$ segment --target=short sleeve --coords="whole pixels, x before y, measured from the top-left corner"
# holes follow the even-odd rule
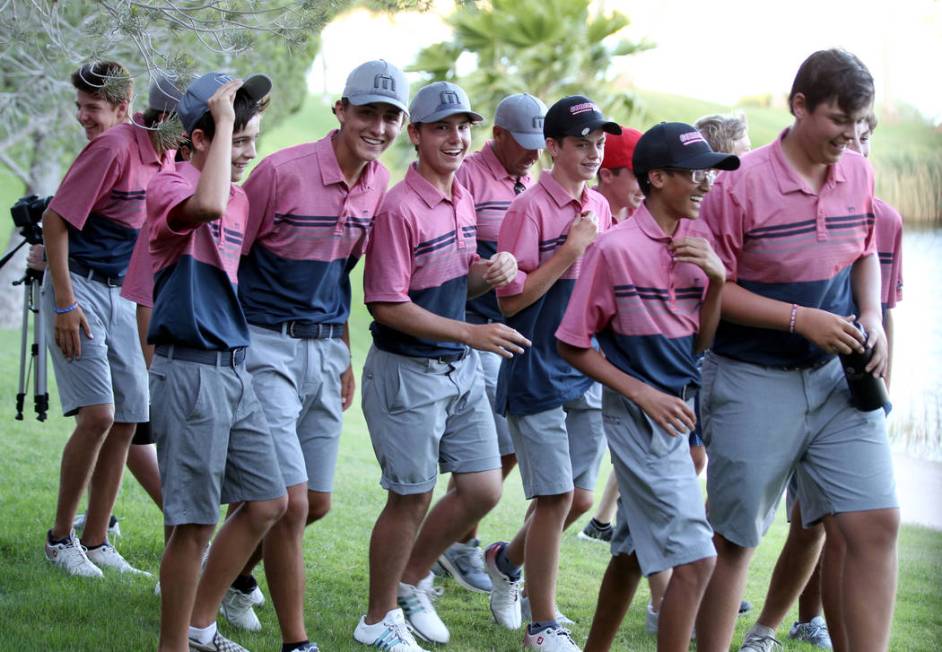
[[[367,304],[377,302],[404,303],[411,301],[409,294],[412,276],[415,239],[406,217],[394,206],[389,201],[388,195],[375,219],[367,248],[364,272],[364,299]]]
[[[87,218],[97,204],[106,196],[121,177],[127,163],[128,149],[125,143],[108,137],[108,131],[100,137],[95,139],[86,146],[71,165],[54,196],[50,208],[76,229],[83,229]]]
[[[527,275],[537,269],[540,263],[539,248],[540,235],[538,226],[533,219],[528,216],[527,212],[512,204],[508,210],[501,225],[498,238],[497,250],[510,252],[516,258],[518,270],[516,277],[508,284],[495,290],[498,297],[522,295],[526,283]]]
[[[598,244],[590,246],[584,258],[581,272],[575,283],[568,305],[556,334],[557,339],[573,346],[581,348],[591,348],[593,336],[605,329],[615,314],[616,308],[613,283],[609,274],[609,266],[606,262],[603,247]]]
[[[728,280],[735,282],[737,278],[738,262],[741,256],[744,230],[744,211],[722,174],[715,187],[704,197],[701,209],[701,217],[712,233],[712,246],[726,268]]]
[[[176,259],[188,243],[193,229],[178,231],[171,228],[168,222],[170,214],[185,201],[195,193],[195,187],[176,171],[168,171],[155,176],[148,186],[146,203],[147,209],[147,223],[149,227],[149,249],[155,271],[162,269]]]

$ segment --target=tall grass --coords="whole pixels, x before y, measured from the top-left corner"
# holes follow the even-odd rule
[[[875,161],[877,188],[877,195],[897,209],[903,217],[906,223],[924,226],[942,226],[942,154],[935,152],[907,152],[893,153],[880,157]]]

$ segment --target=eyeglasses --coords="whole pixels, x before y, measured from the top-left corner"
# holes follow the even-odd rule
[[[516,177],[513,189],[515,195],[519,195],[526,190],[526,186],[521,181],[520,177]]]
[[[695,185],[700,185],[705,181],[711,184],[714,182],[718,174],[718,170],[712,169],[682,170],[670,168],[666,170],[671,173],[678,173],[683,175]]]

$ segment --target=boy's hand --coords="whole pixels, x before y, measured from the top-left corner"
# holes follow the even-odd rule
[[[864,352],[864,340],[863,336],[853,323],[855,319],[854,315],[843,317],[823,310],[806,307],[799,307],[795,322],[795,332],[813,343],[826,352],[834,354],[849,354],[853,351]],[[883,333],[881,325],[878,332]],[[883,340],[885,346],[885,335]]]
[[[667,433],[672,436],[680,436],[694,430],[696,423],[696,417],[694,412],[682,399],[665,393],[651,387],[647,387],[635,400],[636,404]]]
[[[865,345],[867,349],[873,348],[874,352],[865,369],[876,377],[883,377],[886,372],[888,357],[888,344],[882,321],[882,316],[872,315],[874,316],[862,315],[858,321],[867,334],[867,340]]]
[[[577,256],[581,256],[589,245],[594,241],[598,233],[598,219],[592,211],[584,211],[573,220],[564,246],[571,248]]]
[[[29,249],[26,261],[27,268],[37,271],[43,271],[46,269],[47,265],[45,257],[45,250],[43,245],[31,245]]]
[[[724,283],[726,278],[726,271],[724,265],[707,240],[700,237],[687,237],[672,241],[670,247],[676,262],[686,262],[694,264],[704,272],[712,283]]]
[[[89,324],[80,305],[70,312],[55,315],[55,342],[69,361],[79,358],[81,354],[81,344],[80,331],[84,331],[88,339],[93,339]]]
[[[354,372],[351,365],[340,375],[341,389],[342,411],[346,411],[352,405],[355,393],[356,384]]]
[[[241,79],[233,79],[217,89],[207,102],[208,107],[214,121],[218,125],[221,121],[235,122],[234,104],[234,100],[236,93],[243,83]]]
[[[516,277],[517,271],[517,262],[514,256],[508,252],[498,252],[486,261],[487,269],[483,277],[484,281],[492,288],[502,287],[508,284]]]
[[[531,342],[514,329],[502,323],[488,323],[490,324],[471,325],[470,330],[470,336],[466,343],[474,349],[496,353],[506,358],[511,358],[515,354],[523,354],[524,348],[531,346]]]

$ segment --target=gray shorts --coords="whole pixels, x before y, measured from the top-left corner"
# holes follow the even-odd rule
[[[493,417],[478,368],[477,353],[472,350],[463,360],[447,363],[431,359],[403,356],[387,352],[372,346],[362,372],[362,405],[375,454],[382,470],[381,484],[385,489],[401,495],[424,493],[434,490],[438,472],[473,473],[501,468]]]
[[[80,330],[81,356],[73,361],[67,360],[55,341],[55,300],[51,273],[46,273],[42,293],[42,309],[46,314],[48,350],[52,362],[63,412],[67,416],[73,416],[84,406],[114,404],[114,421],[120,423],[139,423],[149,421],[149,404],[147,370],[141,349],[137,329],[135,304],[120,296],[120,287],[111,287],[70,272],[74,295],[88,322],[93,336],[90,340]]]
[[[612,554],[635,554],[643,574],[647,575],[716,555],[712,540],[712,531],[706,519],[704,502],[689,451],[688,435],[670,436],[634,403],[606,388],[603,395],[603,417],[619,490],[619,514],[611,546]],[[687,404],[693,409],[692,397]]]
[[[792,473],[796,473],[803,524],[810,525],[829,514],[898,507],[892,463],[883,410],[862,413],[850,404],[850,397],[839,360],[835,358],[820,368],[801,370],[776,370],[708,353],[702,366],[701,415],[709,462],[707,478],[710,521],[715,531],[731,542],[744,547],[756,547],[774,518],[774,511]]]
[[[557,495],[572,491],[575,487],[589,491],[594,490],[605,445],[601,406],[601,385],[595,382],[583,396],[559,407],[534,414],[521,416],[507,415],[526,498]]]
[[[252,376],[255,392],[261,398],[286,487],[306,482],[310,491],[331,492],[343,423],[340,376],[350,365],[350,351],[341,338],[300,339],[263,328],[250,326],[251,344],[247,351],[246,366]]]
[[[514,453],[514,447],[506,417],[498,413],[495,407],[496,388],[498,375],[503,358],[494,352],[477,351],[480,361],[480,370],[483,379],[488,400],[491,406],[497,435],[499,452],[502,457]]]
[[[251,377],[243,366],[214,365],[171,359],[155,354],[150,371],[150,384],[153,408],[151,426],[156,443],[163,496],[165,525],[214,524],[219,520],[219,505],[235,502],[270,500],[285,495],[285,489],[265,415],[253,389]]]

